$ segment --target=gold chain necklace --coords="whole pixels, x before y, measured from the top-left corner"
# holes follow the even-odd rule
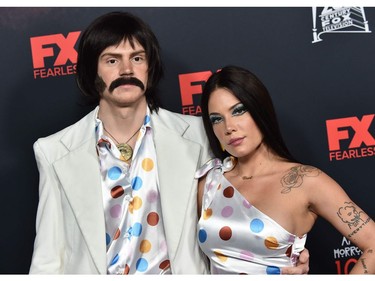
[[[104,127],[104,123],[103,125],[103,128],[105,132],[107,132],[112,139],[117,143],[116,145],[121,154],[125,160],[126,161],[127,161],[132,158],[133,153],[133,149],[132,148],[128,143],[140,130],[141,129],[143,124],[141,126],[125,143],[121,143],[117,141],[115,137]]]

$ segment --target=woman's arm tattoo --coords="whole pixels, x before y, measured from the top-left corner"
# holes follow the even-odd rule
[[[340,207],[337,213],[338,217],[346,224],[347,224],[349,228],[352,231],[348,236],[349,239],[351,237],[359,231],[367,224],[371,221],[371,217],[366,217],[364,212],[360,210],[358,210],[358,207],[352,202],[344,202],[344,206]]]

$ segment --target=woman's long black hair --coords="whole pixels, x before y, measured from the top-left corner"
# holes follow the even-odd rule
[[[215,156],[222,160],[230,155],[227,151],[223,151],[221,144],[214,134],[213,127],[209,117],[208,104],[209,99],[212,92],[219,88],[223,88],[231,92],[245,107],[248,111],[261,132],[263,136],[263,143],[277,155],[286,160],[292,162],[297,162],[288,149],[282,137],[274,108],[273,103],[267,89],[261,81],[251,72],[243,68],[236,66],[226,66],[211,76],[205,84],[201,98],[201,104],[202,116],[206,133],[212,150]]]

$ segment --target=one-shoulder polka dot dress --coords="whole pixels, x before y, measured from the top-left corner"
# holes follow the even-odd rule
[[[250,204],[224,176],[224,172],[231,169],[229,160],[225,159],[223,163],[218,159],[214,159],[203,167],[197,172],[197,178],[207,173],[202,204],[201,216],[198,225],[198,239],[201,249],[210,259],[211,274],[280,274],[282,267],[295,265],[300,252],[304,249],[306,234],[301,238],[288,232],[272,219]]]

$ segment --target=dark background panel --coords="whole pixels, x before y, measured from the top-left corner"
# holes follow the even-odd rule
[[[2,138],[0,168],[2,180],[0,210],[3,228],[0,234],[0,273],[28,273],[35,234],[35,218],[38,199],[38,174],[32,148],[33,143],[39,138],[53,133],[73,123],[93,108],[83,104],[72,74],[34,80],[30,38],[40,36],[59,34],[66,36],[71,32],[81,31],[96,17],[110,11],[123,10],[133,12],[150,24],[160,41],[166,72],[160,87],[163,105],[168,109],[183,113],[182,91],[178,75],[209,71],[214,72],[228,64],[236,64],[252,70],[267,86],[273,99],[284,137],[290,149],[302,162],[317,166],[337,180],[355,202],[361,206],[372,218],[375,214],[372,200],[375,194],[373,184],[374,157],[364,157],[339,161],[330,161],[326,126],[326,120],[348,117],[358,117],[374,114],[375,90],[375,7],[366,7],[365,11],[371,33],[328,33],[321,35],[322,41],[313,44],[313,24],[311,7],[288,7],[194,8],[138,7],[56,8],[50,7],[8,8],[2,7],[0,11],[1,100],[0,107],[0,129]],[[309,235],[307,246],[310,252],[310,274],[344,273],[345,264],[350,268],[350,259],[359,257],[354,246],[347,243],[335,229],[322,219],[319,219]],[[196,110],[200,100],[199,90],[194,96],[191,108]],[[342,150],[348,149],[349,141],[341,141]],[[44,60],[49,67],[53,64],[55,57]],[[370,134],[375,135],[375,121],[369,129]],[[60,52],[58,46],[52,46],[56,55]]]

